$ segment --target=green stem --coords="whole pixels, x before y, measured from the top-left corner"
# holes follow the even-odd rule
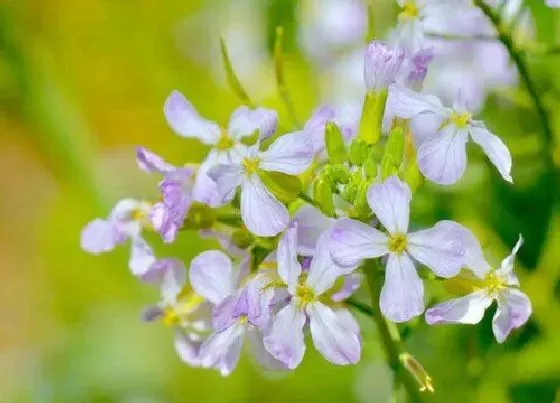
[[[482,0],[474,0],[474,4],[484,13],[494,26],[498,33],[498,39],[506,48],[519,73],[521,79],[524,83],[540,120],[545,140],[547,146],[543,148],[545,153],[545,160],[548,168],[552,171],[554,168],[554,162],[550,151],[554,140],[549,115],[540,98],[536,87],[530,75],[526,63],[521,54],[516,48],[510,33],[505,30],[501,17],[489,6]]]
[[[374,312],[372,308],[361,302],[356,300],[353,298],[349,298],[349,299],[345,301],[347,305],[354,308],[358,311],[368,316],[374,317]]]
[[[388,363],[395,375],[394,382],[402,381],[412,401],[417,402],[421,402],[422,398],[416,381],[412,375],[402,367],[400,356],[406,352],[398,331],[393,323],[386,321],[382,315],[373,315],[372,318],[378,330]],[[363,267],[369,288],[372,306],[378,308],[380,301],[380,297],[382,285],[382,279],[378,270],[375,261],[371,260],[365,263]]]

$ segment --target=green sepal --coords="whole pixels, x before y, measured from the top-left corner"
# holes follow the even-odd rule
[[[389,92],[385,89],[378,92],[370,92],[365,95],[362,111],[362,115],[360,121],[358,133],[358,137],[363,140],[366,144],[371,145],[375,144],[380,140],[382,129],[382,125],[388,93]]]
[[[328,121],[325,126],[325,142],[327,153],[332,164],[340,164],[346,161],[348,157],[347,154],[346,147],[342,133],[339,127],[333,121]]]
[[[289,203],[295,200],[302,189],[302,183],[298,177],[278,172],[264,171],[259,170],[258,175],[269,191],[273,193],[279,200],[285,203]]]
[[[335,208],[333,200],[333,192],[330,184],[322,179],[317,179],[314,184],[313,191],[314,199],[322,212],[326,215],[331,217],[335,217]]]

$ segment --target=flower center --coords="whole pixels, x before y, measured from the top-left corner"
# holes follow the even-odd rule
[[[204,298],[191,290],[189,287],[185,287],[177,296],[177,301],[175,305],[166,306],[163,310],[163,323],[168,326],[180,325],[183,319],[185,319],[199,307],[204,302]]]
[[[472,117],[472,115],[468,112],[462,112],[460,113],[455,111],[451,114],[450,121],[458,128],[463,128],[467,126],[470,121]]]
[[[244,325],[248,323],[248,316],[244,314],[239,316],[238,317],[237,319],[240,324]]]
[[[485,277],[483,281],[484,286],[490,295],[494,295],[498,293],[506,288],[506,286],[503,280],[493,272],[489,272]]]
[[[219,138],[217,143],[216,144],[216,148],[220,150],[227,150],[231,148],[234,144],[234,143],[233,139],[229,136],[227,132],[222,130],[221,133],[220,138]]]
[[[390,235],[388,247],[391,252],[394,252],[399,254],[406,250],[407,244],[407,239],[406,234],[398,233],[397,233]]]
[[[401,13],[399,14],[398,18],[400,22],[404,22],[416,19],[419,15],[419,10],[415,0],[411,0],[413,1],[408,1],[403,5]]]
[[[298,302],[300,306],[304,306],[315,301],[316,298],[315,293],[313,289],[305,285],[298,285],[296,288],[295,296],[298,300]]]
[[[253,158],[245,157],[242,162],[242,164],[247,174],[251,174],[255,173],[258,169],[260,164],[260,159],[258,158]]]

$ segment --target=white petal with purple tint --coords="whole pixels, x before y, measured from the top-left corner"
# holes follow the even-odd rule
[[[500,138],[490,132],[483,125],[482,127],[472,126],[469,132],[473,141],[481,147],[492,163],[498,170],[502,177],[508,182],[513,183],[513,180],[511,176],[512,158],[509,150]]]
[[[407,184],[401,181],[395,176],[391,176],[382,183],[371,185],[368,190],[367,195],[368,202],[373,212],[388,232],[392,234],[397,233],[405,234],[407,232],[409,223],[409,206],[411,198],[411,193]]]
[[[313,146],[310,138],[304,132],[297,132],[284,135],[275,140],[266,151],[262,152],[261,157],[260,168],[267,171],[271,171],[280,172],[292,175],[297,175],[302,173],[308,168],[312,161],[313,157]]]
[[[233,292],[232,269],[231,261],[223,252],[215,250],[202,252],[191,261],[190,270],[190,282],[195,291],[214,304],[218,304]]]
[[[502,293],[498,299],[498,308],[494,316],[492,323],[493,332],[498,342],[503,343],[511,331],[524,325],[529,318],[532,312],[532,306],[528,297],[518,289],[514,288],[509,288]]]
[[[287,285],[291,293],[295,293],[295,288],[298,284],[300,275],[302,271],[302,267],[297,258],[297,227],[290,227],[285,232],[279,242],[277,250],[277,254],[278,274]]]
[[[425,314],[426,322],[431,325],[438,324],[454,323],[469,324],[478,324],[482,319],[486,309],[492,304],[492,298],[488,296],[484,289],[459,298],[452,299],[436,305],[428,309]]]

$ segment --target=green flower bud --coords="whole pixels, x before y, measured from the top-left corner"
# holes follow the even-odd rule
[[[346,147],[343,136],[339,127],[332,121],[328,121],[325,126],[325,142],[327,153],[332,164],[339,164],[345,162],[347,159],[347,154]]]
[[[359,166],[363,165],[367,158],[369,153],[369,148],[367,144],[362,140],[358,138],[355,138],[350,145],[349,154],[349,160],[352,165]]]
[[[325,167],[325,171],[330,178],[331,178],[334,183],[345,184],[349,183],[350,179],[350,174],[347,167],[343,165],[329,165]]]
[[[217,211],[203,204],[197,203],[193,203],[190,208],[187,216],[185,222],[184,220],[183,228],[188,229],[206,229],[211,227],[217,218]]]
[[[321,211],[326,215],[331,217],[335,217],[335,209],[333,199],[333,192],[331,186],[326,182],[324,180],[318,179],[314,184],[313,192],[314,198],[318,205]]]
[[[253,243],[254,237],[247,229],[243,228],[233,232],[231,239],[233,244],[239,248],[242,249],[246,249]]]
[[[359,126],[358,137],[369,145],[375,144],[380,140],[382,128],[382,123],[385,111],[385,107],[388,95],[388,89],[382,89],[375,92],[367,92],[362,109],[362,114]]]
[[[405,138],[404,131],[400,126],[391,131],[385,145],[384,153],[381,162],[381,175],[383,180],[392,175],[397,174],[403,161]]]

